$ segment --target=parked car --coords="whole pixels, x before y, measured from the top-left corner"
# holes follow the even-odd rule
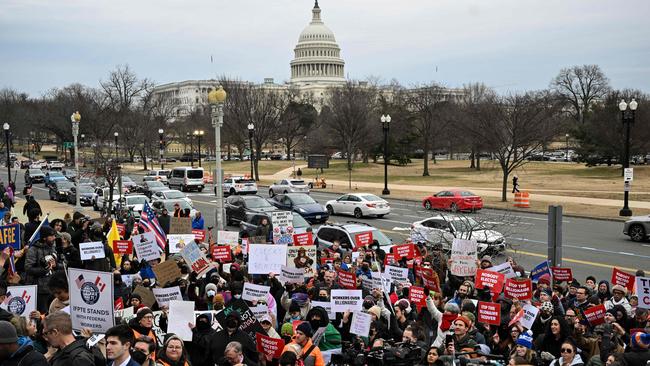
[[[167,209],[170,215],[172,215],[174,211],[174,205],[179,203],[180,208],[186,212],[190,217],[194,217],[196,211],[193,206],[190,205],[187,201],[181,200],[171,199],[173,200],[162,200],[154,201],[151,205],[154,210],[157,214],[161,214],[163,207]]]
[[[126,190],[126,192],[137,192],[141,189],[140,188],[135,181],[131,178],[127,176],[122,176],[122,188]]]
[[[44,182],[45,175],[40,168],[34,169],[35,168],[30,168],[25,171],[25,184],[41,183]]]
[[[333,240],[339,240],[342,249],[350,251],[356,247],[356,237],[358,234],[371,233],[372,239],[378,241],[381,249],[388,253],[393,245],[392,240],[375,227],[363,223],[351,222],[343,224],[325,224],[320,226],[316,232],[316,237],[318,240],[318,250],[323,250],[332,246]]]
[[[65,166],[66,165],[62,162],[58,161],[51,161],[47,163],[47,166],[48,170],[62,170]]]
[[[477,241],[478,245],[477,249],[480,255],[493,255],[504,251],[506,247],[506,243],[504,235],[497,231],[488,228],[483,224],[471,217],[455,215],[439,214],[426,219],[414,222],[411,226],[411,237],[414,242],[423,242],[431,246],[438,246],[447,251],[451,250],[452,243],[454,238],[465,239],[473,239]]]
[[[139,214],[143,209],[145,202],[149,202],[149,198],[144,195],[137,194],[135,195],[127,195],[122,197],[119,201],[119,206],[125,208],[130,211],[136,212]]]
[[[431,196],[425,198],[422,203],[424,208],[428,210],[435,209],[448,210],[452,212],[465,211],[475,211],[483,208],[483,202],[481,197],[467,190],[451,189],[441,191]]]
[[[98,186],[97,185],[95,181],[92,177],[80,177],[79,182],[79,184],[84,185],[88,185],[94,187]]]
[[[269,202],[276,207],[282,210],[292,211],[300,215],[307,221],[313,224],[325,222],[328,220],[329,216],[327,209],[313,199],[313,198],[306,194],[302,193],[289,193],[285,194],[278,194],[269,199]]]
[[[272,197],[277,194],[296,193],[309,193],[309,187],[304,180],[298,179],[284,179],[272,184],[269,188],[269,196]]]
[[[142,193],[151,198],[153,193],[156,192],[165,190],[169,190],[169,188],[162,182],[158,180],[153,180],[149,181],[144,181],[142,187]]]
[[[328,201],[325,206],[330,216],[337,214],[348,214],[353,215],[357,218],[361,218],[365,216],[376,216],[380,218],[390,213],[390,206],[388,202],[381,198],[373,194],[367,193],[349,193],[341,196],[335,200]]]
[[[158,190],[153,193],[151,198],[154,200],[167,200],[171,199],[184,200],[188,202],[189,204],[193,206],[192,199],[188,198],[186,194],[180,191],[176,190],[164,189],[166,190]]]
[[[228,197],[225,201],[226,219],[227,225],[231,225],[234,223],[238,223],[246,219],[246,215],[252,213],[269,212],[278,210],[275,206],[271,205],[267,200],[257,195],[245,196],[233,195]]]
[[[112,205],[115,206],[115,203],[121,196],[115,187],[113,191],[111,196],[109,187],[96,187],[95,190],[95,194],[93,198],[93,210],[97,211],[104,207],[108,207],[108,201],[112,202]]]
[[[62,170],[62,174],[69,180],[73,182],[76,181],[76,176],[77,172],[75,169],[71,169],[67,168],[67,169]]]
[[[152,170],[147,173],[146,177],[154,177],[155,179],[160,181],[166,184],[168,181],[168,176],[171,172],[171,170],[164,170],[160,169],[162,170]]]
[[[645,216],[636,216],[632,217],[624,223],[623,234],[629,236],[632,241],[638,242],[642,242],[646,240],[650,237],[650,214]]]
[[[183,167],[179,167],[172,169],[168,183],[170,189],[176,188],[183,192],[195,189],[200,192],[204,189],[205,185],[203,181],[204,173],[203,168]]]
[[[49,185],[49,199],[59,201],[66,201],[71,189],[74,185],[72,182],[65,180],[63,181],[55,181]]]
[[[240,221],[240,234],[246,233],[250,237],[255,236],[256,230],[261,224],[262,219],[264,218],[268,219],[269,224],[271,224],[271,229],[273,228],[270,215],[265,213],[248,213],[245,220]],[[298,234],[306,232],[311,226],[302,216],[298,215],[292,215],[292,224],[294,229],[294,233]]]
[[[59,171],[47,171],[49,172],[45,173],[44,180],[45,185],[48,186],[56,182],[65,181],[67,181],[67,178]]]
[[[93,200],[95,192],[93,186],[83,184],[79,186],[80,198],[79,198],[81,206],[93,206]],[[77,186],[73,185],[70,189],[69,193],[67,197],[68,204],[76,204]]]
[[[255,180],[241,176],[233,176],[225,178],[222,187],[224,194],[234,195],[237,194],[257,194],[258,188]]]

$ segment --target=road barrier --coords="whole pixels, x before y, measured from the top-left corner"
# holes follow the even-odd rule
[[[530,207],[529,196],[529,192],[525,191],[521,192],[515,192],[514,208],[515,207],[524,208],[528,208]]]

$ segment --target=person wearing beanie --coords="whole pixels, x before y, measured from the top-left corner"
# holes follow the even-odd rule
[[[311,338],[313,330],[309,322],[302,322],[296,327],[295,336],[291,343],[285,346],[283,350],[283,353],[290,350],[290,344],[298,344],[301,348],[301,353],[299,358],[303,360],[305,365],[325,366],[325,362],[321,351],[317,345],[314,345]]]
[[[372,320],[375,321],[381,318],[381,309],[379,306],[375,305],[368,309],[368,313],[374,316]]]
[[[252,362],[258,363],[258,355],[255,343],[247,333],[240,329],[242,321],[240,313],[236,310],[226,316],[223,324],[222,322],[223,329],[215,333],[210,337],[209,350],[213,362],[219,365],[227,364],[225,361],[224,356],[227,345],[232,342],[239,342],[242,346],[242,351],[246,358]]]
[[[7,366],[27,365],[32,366],[48,366],[49,364],[43,355],[35,350],[34,349],[31,343],[18,344],[18,335],[15,327],[9,322],[2,320],[0,323],[0,365]]]
[[[47,285],[51,276],[57,271],[64,270],[62,259],[56,252],[56,232],[48,226],[43,226],[40,230],[41,237],[36,243],[32,244],[27,252],[25,259],[25,269],[26,273],[25,280],[25,285],[37,285],[37,310],[44,314],[48,311],[51,298]]]
[[[293,325],[290,323],[283,323],[281,327],[280,332],[280,336],[285,340],[285,344],[289,344],[290,343],[293,336]]]
[[[596,291],[596,279],[594,276],[590,275],[591,276],[587,276],[585,282],[585,286],[587,286],[590,290],[592,293]]]
[[[646,366],[650,358],[650,334],[641,332],[635,332],[630,335],[629,349],[623,354],[623,364],[630,366]]]
[[[605,307],[607,310],[611,309],[615,306],[619,305],[623,307],[629,315],[631,315],[632,309],[631,305],[630,305],[628,300],[625,296],[627,295],[627,289],[620,285],[614,285],[612,288],[612,297],[604,303]]]
[[[470,319],[463,315],[459,315],[453,322],[454,332],[454,346],[455,352],[469,352],[473,351],[477,348],[478,344],[475,339],[470,336],[469,331],[472,325]]]
[[[518,336],[516,343],[516,346],[510,356],[513,357],[520,357],[526,360],[526,364],[533,365],[537,365],[537,358],[533,346],[533,332],[530,330],[528,330]]]
[[[442,299],[438,297],[434,300],[431,296],[432,292],[426,298],[427,309],[431,315],[432,318],[437,322],[438,326],[436,337],[432,344],[437,347],[442,347],[446,336],[453,334],[452,325],[453,322],[457,317],[460,312],[460,308],[457,304],[449,302],[444,305],[444,313],[439,310],[437,306],[441,306]]]
[[[491,257],[488,255],[486,255],[481,258],[480,265],[481,269],[485,269],[489,268],[493,266]]]
[[[224,296],[220,293],[218,293],[214,296],[213,301],[213,310],[217,310],[218,311],[223,309],[225,305],[225,301]]]
[[[129,321],[128,325],[132,330],[134,335],[134,339],[138,339],[142,336],[146,336],[157,342],[158,339],[153,331],[154,317],[153,313],[151,309],[145,306],[137,309],[136,316]],[[155,352],[152,357],[155,359]]]
[[[312,339],[318,340],[317,345],[322,352],[331,353],[340,353],[342,346],[342,338],[340,333],[334,326],[330,320],[326,309],[320,306],[316,306],[309,310],[306,319],[313,330]]]

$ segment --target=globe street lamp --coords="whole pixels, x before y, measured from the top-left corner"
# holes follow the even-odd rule
[[[251,174],[250,172],[251,178],[251,179],[255,180],[254,176],[253,147],[253,143],[252,141],[254,133],[254,129],[255,127],[253,123],[249,123],[247,127],[248,128],[249,138],[249,149],[250,147],[249,154],[250,166]]]
[[[201,166],[201,137],[204,135],[204,131],[202,130],[195,130],[194,133],[198,140],[198,164],[200,168]]]
[[[75,210],[79,210],[82,209],[80,203],[80,195],[79,186],[80,176],[78,162],[78,143],[79,125],[81,118],[81,114],[77,111],[70,117],[72,124],[72,132],[74,140],[74,145],[75,149],[74,154],[74,160],[75,164],[74,164],[76,172],[76,201]]]
[[[161,127],[161,129],[158,129],[159,139],[159,145],[160,161],[161,169],[164,169],[164,156],[163,158],[165,145],[164,140],[164,131]]]
[[[381,116],[380,120],[382,124],[384,135],[384,188],[381,195],[389,195],[390,193],[388,186],[388,160],[389,162],[388,153],[388,135],[389,127],[391,120],[391,116],[387,114]]]
[[[115,150],[115,160],[117,163],[118,157],[118,138],[119,134],[118,132],[114,132],[114,136]]]
[[[217,205],[215,218],[216,222],[215,225],[218,230],[223,230],[224,226],[224,220],[225,216],[223,210],[223,192],[221,184],[222,184],[223,180],[221,169],[221,157],[220,134],[220,129],[223,124],[223,106],[227,96],[227,94],[220,85],[217,90],[212,90],[208,95],[208,100],[211,106],[211,115],[212,125],[215,130],[215,157],[216,167],[213,180],[215,188],[215,193],[217,197]]]
[[[625,127],[625,145],[623,167],[625,169],[629,168],[630,152],[630,130],[631,126],[635,121],[635,114],[638,104],[633,98],[632,100],[628,105],[623,99],[618,105],[622,115],[622,122]],[[625,183],[624,196],[624,206],[619,213],[620,216],[632,216],[632,212],[628,205],[630,187],[629,186],[630,182],[626,181]]]
[[[9,132],[10,126],[8,123],[3,123],[3,128],[5,133],[6,143],[6,153],[7,155],[6,160],[8,174],[7,185],[8,187],[11,180],[11,174],[10,153],[9,138],[10,130]]]

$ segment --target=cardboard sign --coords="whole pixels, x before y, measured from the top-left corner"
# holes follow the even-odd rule
[[[552,275],[550,269],[549,265],[547,260],[537,265],[530,273],[530,277],[533,283],[537,283],[540,277],[541,277],[546,274],[550,276]]]
[[[416,306],[418,311],[419,312],[422,307],[426,306],[426,297],[425,293],[424,288],[415,286],[411,286],[409,289],[409,302],[410,302]]]
[[[27,286],[11,286],[7,288],[5,301],[0,306],[0,307],[18,316],[28,317],[32,311],[36,310],[37,298],[37,285],[31,285]]]
[[[565,281],[569,282],[573,281],[572,269],[570,268],[555,267],[551,267],[553,281]]]
[[[98,259],[105,258],[104,245],[100,240],[99,242],[90,242],[80,243],[79,246],[80,257],[82,261],[87,260]]]
[[[612,286],[615,285],[620,285],[627,288],[629,293],[632,291],[635,283],[635,276],[622,271],[617,268],[613,268],[612,276],[611,281]]]
[[[496,272],[498,272],[504,274],[506,278],[513,278],[517,277],[517,275],[509,262],[505,262],[501,264],[496,266],[490,267],[489,270]]]
[[[476,266],[477,254],[477,242],[474,240],[468,240],[453,238],[451,256],[452,261],[450,270],[452,274],[460,277],[473,276],[476,274],[477,264]]]
[[[136,235],[132,237],[133,243],[136,253],[138,259],[143,259],[146,261],[150,261],[160,259],[161,250],[157,243],[153,232],[149,231],[142,234]]]
[[[256,333],[256,343],[257,351],[266,355],[272,359],[279,359],[282,353],[285,344],[284,340],[280,338],[278,339],[269,337],[260,333]]]
[[[272,211],[271,214],[271,223],[274,228],[281,228],[282,231],[284,231],[284,228],[291,227],[293,226],[293,213],[290,211]]]
[[[477,307],[478,313],[478,317],[477,321],[480,323],[490,324],[499,326],[501,322],[501,304],[497,303],[485,302],[479,301]]]
[[[404,282],[409,282],[408,273],[408,268],[404,268],[392,266],[385,266],[385,277],[390,279],[393,283]]]
[[[207,259],[204,253],[200,250],[198,246],[195,242],[191,242],[182,249],[180,253],[192,271],[196,273],[199,278],[207,272],[211,268],[210,263]]]
[[[357,285],[356,280],[356,275],[353,273],[348,272],[340,270],[337,270],[338,283],[342,288],[349,289],[356,289]]]
[[[309,245],[313,245],[313,236],[312,232],[306,232],[304,233],[298,234],[294,234],[293,236],[293,240],[294,244],[300,246]]]
[[[194,234],[167,234],[169,252],[173,254],[178,253],[187,245],[191,243],[195,242],[195,238]]]
[[[174,287],[166,288],[153,288],[152,291],[154,295],[159,306],[168,305],[170,301],[182,301],[182,296],[179,285]]]
[[[173,329],[175,334],[185,341],[192,341],[192,330],[188,327],[188,323],[195,323],[196,320],[194,316],[194,301],[179,301],[173,300],[169,302],[168,329]]]
[[[605,322],[605,317],[606,309],[603,303],[598,305],[590,307],[584,310],[583,312],[590,325],[594,327]]]
[[[178,266],[176,261],[172,259],[169,259],[165,261],[152,267],[152,269],[156,277],[157,282],[160,286],[164,286],[169,283],[173,283],[182,276],[181,270]]]
[[[142,299],[142,303],[144,303],[147,307],[151,308],[156,301],[155,297],[150,289],[140,285],[138,285],[133,291],[132,293],[140,295]]]
[[[372,315],[358,311],[353,314],[351,323],[350,328],[350,333],[358,335],[364,337],[368,337],[372,320]]]
[[[248,274],[265,274],[274,273],[279,274],[281,271],[281,267],[287,265],[286,261],[287,257],[287,246],[285,245],[250,244],[249,245],[249,263]]]
[[[114,254],[132,254],[133,252],[133,244],[132,240],[117,240],[113,241],[113,250]]]
[[[523,313],[521,318],[519,321],[522,326],[527,329],[532,329],[534,323],[537,316],[539,312],[539,308],[536,307],[530,304],[526,304],[522,309]]]
[[[355,311],[361,311],[363,303],[362,290],[349,290],[331,289],[331,295],[332,311],[336,312]]]
[[[409,259],[413,259],[415,256],[415,248],[414,244],[402,244],[400,245],[392,246],[391,251],[396,254],[398,258],[402,258],[405,257]]]
[[[170,225],[169,234],[192,234],[191,218],[187,217],[170,217]]]
[[[505,283],[504,292],[505,298],[516,299],[520,301],[532,299],[532,283],[530,279],[514,280],[516,279],[507,279]]]
[[[72,268],[68,268],[68,275],[70,299],[70,312],[73,329],[80,331],[84,328],[89,328],[95,333],[104,333],[114,325],[113,273],[92,271]]]
[[[288,246],[287,251],[287,266],[290,267],[299,268],[303,269],[305,277],[313,277],[316,275],[317,255],[317,249],[315,245],[308,245],[306,246]]]
[[[636,277],[636,293],[638,297],[638,307],[641,308],[650,309],[650,277]]]
[[[21,233],[19,224],[12,224],[10,225],[0,226],[0,251],[1,251],[8,247],[11,247],[15,250],[21,250]]]
[[[222,245],[235,245],[239,244],[239,233],[234,231],[218,231],[217,234],[217,244]]]
[[[232,258],[231,247],[228,245],[215,245],[213,246],[212,247],[212,259],[219,262],[224,263],[232,262]]]
[[[204,242],[204,241],[206,237],[206,232],[205,230],[197,229],[192,229],[192,234],[194,234],[195,238],[195,240],[197,240],[200,242]]]
[[[242,295],[242,299],[248,301],[257,301],[262,300],[263,302],[266,298],[270,290],[270,286],[258,285],[246,282],[244,284]]]
[[[355,235],[355,248],[357,248],[365,246],[372,244],[373,240],[373,233],[369,231],[364,233],[359,233]]]
[[[304,282],[304,271],[300,268],[296,268],[285,266],[281,266],[281,275],[279,279],[280,283],[298,283],[300,284]]]
[[[499,294],[503,288],[505,279],[505,275],[501,273],[495,272],[489,270],[477,269],[475,284],[476,289],[482,289],[486,287],[490,288],[490,291],[493,293]]]

